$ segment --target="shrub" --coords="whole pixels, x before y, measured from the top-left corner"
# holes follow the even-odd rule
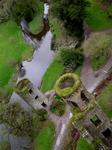
[[[0,143],[0,150],[11,150],[10,143],[5,141],[1,142]]]
[[[110,19],[111,17],[112,19],[112,5],[108,8],[107,13]]]
[[[18,103],[8,104],[6,105],[2,103],[0,103],[0,123],[3,123],[7,125],[12,129],[12,133],[15,135],[20,136],[28,136],[33,137],[35,132],[38,133],[38,132],[41,128],[43,124],[43,122],[47,120],[48,118],[47,112],[46,111],[42,109],[38,110],[37,111],[32,113],[32,114],[24,110]]]
[[[10,14],[11,0],[1,0],[0,3],[0,23],[3,22],[7,21],[9,19],[10,15]]]
[[[55,98],[51,106],[51,111],[56,114],[56,115],[61,116],[65,113],[65,108],[66,106],[64,101],[62,101],[60,97],[55,97]]]
[[[5,123],[6,125],[10,126],[10,129],[11,127],[13,133],[16,135],[24,135],[31,136],[32,126],[32,119],[29,113],[23,110],[23,109],[18,103],[15,103],[11,104],[6,104],[8,105],[2,104],[0,106],[0,121],[1,123]]]
[[[80,38],[83,34],[83,21],[86,16],[86,7],[87,7],[89,3],[85,0],[65,0],[67,1],[63,0],[54,0],[50,1],[52,2],[52,8],[51,6],[53,14],[62,21],[63,21],[63,23],[65,27],[70,35],[74,36],[74,35]]]
[[[19,0],[13,0],[11,7],[11,13],[12,19],[18,23],[21,23],[19,22],[23,19],[25,19],[29,22],[32,20],[37,10],[38,5],[38,1],[36,0],[25,0],[27,1]]]
[[[67,67],[71,69],[75,69],[79,66],[82,65],[84,57],[83,54],[83,49],[71,49],[67,48],[69,49],[62,49],[60,53],[61,59],[62,62],[65,67]]]
[[[101,66],[105,64],[109,57],[112,53],[112,35],[110,35],[103,33],[94,33],[94,35],[93,33],[89,39],[85,41],[84,45],[84,49],[85,53],[86,53],[91,56],[92,60],[92,65],[94,69],[95,70],[99,69]]]
[[[75,74],[71,73],[67,73],[63,75],[56,81],[55,88],[56,93],[60,96],[65,97],[70,95],[79,88],[80,84],[80,80],[78,76]],[[73,85],[72,86],[68,86],[63,88],[60,87],[60,85],[62,82],[66,82],[66,79],[71,79],[73,83]]]

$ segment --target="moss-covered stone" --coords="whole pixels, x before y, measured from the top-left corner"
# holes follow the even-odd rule
[[[81,83],[79,77],[75,74],[71,73],[67,73],[63,75],[56,81],[55,88],[55,90],[58,95],[64,97],[69,96],[79,88]],[[70,79],[72,83],[71,82],[71,86],[68,82],[67,84],[66,82],[69,78]],[[64,84],[62,88],[61,85],[63,83],[64,83],[65,82],[65,86]]]

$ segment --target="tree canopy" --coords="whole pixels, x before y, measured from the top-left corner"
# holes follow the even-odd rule
[[[22,135],[23,136],[28,136],[33,137],[36,132],[36,135],[41,128],[43,123],[43,122],[47,120],[48,118],[47,112],[45,110],[41,109],[36,112],[32,112],[32,114],[24,110],[19,104],[20,103],[16,103],[10,104],[12,103],[7,104],[7,105],[3,103],[0,103],[0,123],[4,123],[5,124],[9,127],[10,127],[13,134],[20,136]]]
[[[8,18],[9,20],[10,12],[11,2],[8,1],[10,0],[1,0],[0,3],[0,22],[3,22],[7,20]]]
[[[86,5],[87,7],[89,3],[85,0],[65,0],[67,1],[63,0],[52,0],[52,10],[55,16],[56,16],[63,21],[65,27],[70,34],[74,36],[74,35],[78,37],[81,37],[83,33],[83,23],[84,19],[86,16],[86,9],[85,11]]]
[[[14,20],[19,23],[21,20],[22,19],[26,19],[28,22],[31,21],[34,16],[38,6],[38,1],[36,0],[24,0],[26,1],[20,0],[13,0],[11,8],[11,15]]]
[[[20,0],[1,0],[0,3],[0,21],[2,22],[6,20],[10,17],[15,21],[18,23],[22,20],[20,19],[26,19],[28,22],[32,20],[38,8],[38,6],[39,0],[24,0],[26,1]]]

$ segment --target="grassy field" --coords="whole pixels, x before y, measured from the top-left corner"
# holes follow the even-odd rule
[[[43,3],[41,0],[38,4],[37,9],[37,14],[32,21],[32,22],[29,23],[30,30],[34,33],[38,33],[42,28],[43,26],[42,19],[43,15],[42,17],[43,13],[44,9],[43,11],[44,7],[43,9]]]
[[[102,109],[111,120],[112,118],[112,82],[109,84],[108,84],[102,92],[97,98],[97,100],[99,104]]]
[[[25,56],[31,56],[32,49],[31,46],[30,46],[25,43],[23,37],[22,39],[22,34],[20,29],[14,22],[10,21],[0,24],[0,87],[5,87],[8,83],[14,72],[16,67],[14,66],[21,61]]]
[[[51,17],[50,18],[50,23],[52,31],[57,40],[60,39],[61,35],[61,30],[60,26],[61,24],[58,19]]]
[[[93,145],[87,143],[87,142],[82,136],[79,140],[79,142],[78,142],[76,150],[94,150]]]
[[[42,78],[42,83],[41,88],[42,92],[45,92],[52,89],[54,86],[56,81],[60,76],[63,72],[64,71],[64,67],[59,59],[55,58],[57,59],[54,59],[53,63],[51,64],[44,75],[43,80]],[[80,66],[73,72],[80,76],[80,74],[82,66]]]
[[[90,7],[87,8],[87,12],[88,14],[86,20],[87,23],[93,31],[104,30],[102,29],[112,28],[112,19],[109,19],[109,18],[106,12],[101,8],[101,4],[100,0],[88,0],[90,3],[91,4]]]
[[[45,92],[52,89],[53,88],[56,81],[62,73],[64,68],[63,67],[63,66],[59,60],[58,59],[54,59],[53,63],[50,65],[45,74],[42,81],[41,89],[44,93]]]
[[[84,53],[87,54],[89,54],[91,56],[92,64],[93,69],[96,70],[100,69],[100,67],[102,67],[107,62],[109,57],[112,53],[112,34],[108,34],[110,35],[103,33],[92,33],[89,39],[85,40],[84,44],[83,45],[84,49]]]
[[[46,126],[48,127],[43,127],[39,133],[35,140],[35,150],[51,150],[52,148],[53,143],[54,139],[55,132],[54,127],[53,128],[51,124],[49,125]]]

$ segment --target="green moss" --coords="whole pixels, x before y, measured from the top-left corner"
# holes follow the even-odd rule
[[[65,97],[70,95],[79,88],[80,84],[80,80],[78,76],[75,74],[71,73],[67,73],[63,75],[56,81],[55,88],[56,93],[60,96]],[[64,88],[60,88],[60,84],[65,81],[66,81],[67,78],[72,79],[74,81],[73,86],[69,86]]]
[[[15,91],[18,93],[24,94],[28,93],[28,92],[30,88],[30,83],[31,83],[28,79],[24,79],[19,82],[18,83],[16,86]]]

